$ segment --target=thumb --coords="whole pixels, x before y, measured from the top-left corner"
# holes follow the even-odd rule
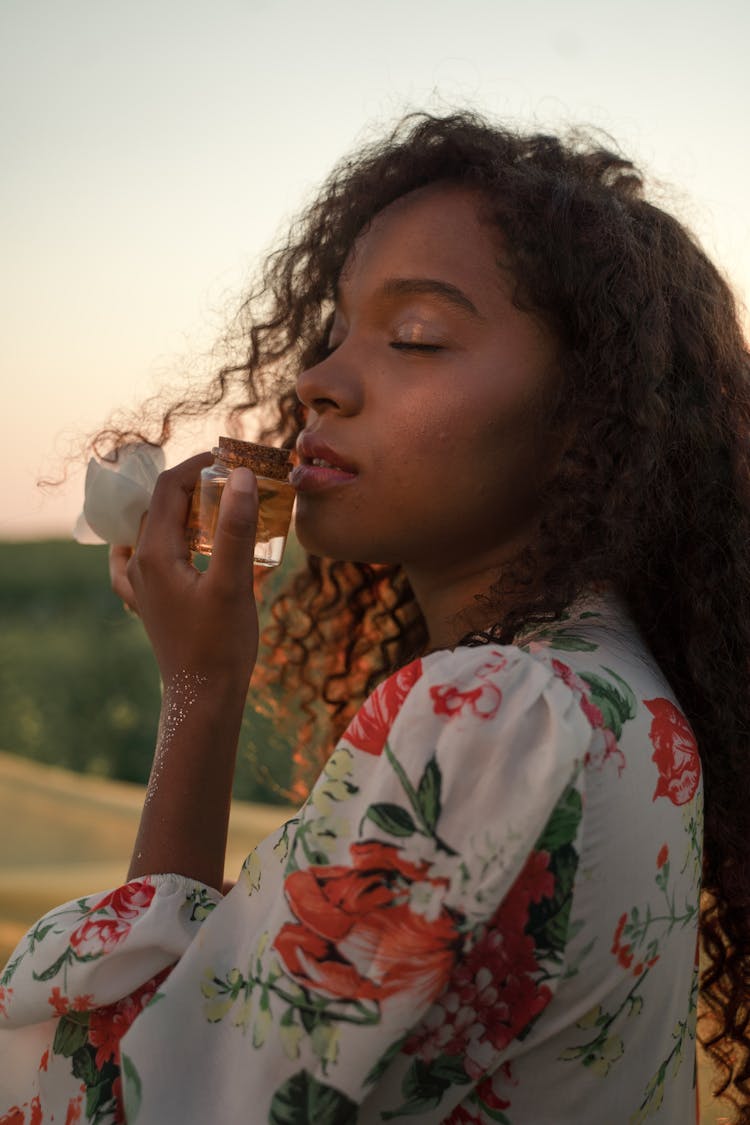
[[[245,586],[252,590],[253,557],[258,515],[258,495],[255,475],[246,467],[236,467],[231,473],[223,491],[213,545],[212,559],[208,574],[213,585],[221,586],[233,590]]]

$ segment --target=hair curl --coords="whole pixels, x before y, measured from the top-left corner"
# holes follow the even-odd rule
[[[490,635],[509,642],[522,626],[556,619],[583,589],[600,580],[615,583],[691,721],[701,749],[706,800],[702,932],[706,963],[701,989],[712,1027],[703,1040],[722,1069],[722,1092],[733,1091],[742,1125],[750,1125],[750,871],[747,861],[750,819],[746,772],[750,745],[750,444],[750,363],[732,292],[682,224],[644,198],[642,177],[630,161],[582,136],[524,135],[497,127],[468,112],[444,116],[410,115],[386,138],[340,164],[282,246],[268,259],[259,285],[239,315],[246,353],[223,369],[205,395],[177,403],[165,415],[159,442],[167,439],[174,419],[226,402],[235,421],[251,408],[266,408],[263,434],[291,448],[304,421],[293,389],[295,374],[324,356],[336,284],[352,242],[377,212],[405,193],[440,180],[478,188],[507,248],[517,305],[543,318],[559,340],[560,392],[549,415],[552,430],[573,435],[546,493],[538,542],[516,563],[513,600],[499,584],[488,594],[497,622]],[[320,731],[340,732],[364,696],[387,671],[421,650],[427,641],[424,623],[405,576],[398,568],[310,558],[270,607],[264,682],[292,690],[305,715],[300,769],[330,744]]]

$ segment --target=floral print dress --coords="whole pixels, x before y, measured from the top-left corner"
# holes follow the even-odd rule
[[[492,644],[432,653],[391,675],[366,701],[337,745],[302,810],[247,857],[236,884],[226,896],[180,875],[154,875],[63,905],[39,921],[20,943],[0,979],[0,1124],[89,1122],[164,1125],[207,1122],[336,1125],[415,1121],[447,1125],[631,1125],[646,1121],[682,1125],[696,1118],[694,1047],[697,982],[697,933],[702,831],[700,765],[695,739],[672,692],[620,607],[610,597],[579,606],[567,619],[512,646]]]

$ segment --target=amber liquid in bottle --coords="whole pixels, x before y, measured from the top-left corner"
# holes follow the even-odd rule
[[[256,565],[275,566],[280,562],[288,532],[295,495],[294,490],[287,481],[257,476],[259,500],[258,522],[253,561]],[[212,474],[210,470],[203,474],[194,492],[187,528],[189,551],[211,556],[222,492],[228,478],[228,473]]]

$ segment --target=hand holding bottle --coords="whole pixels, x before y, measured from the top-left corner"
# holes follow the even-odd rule
[[[200,454],[160,475],[135,549],[112,547],[110,553],[110,570],[113,589],[142,619],[157,658],[165,686],[176,673],[185,669],[217,679],[226,678],[247,685],[257,656],[258,628],[252,585],[252,563],[258,504],[255,476],[246,468],[233,469],[222,497],[211,564],[207,572],[199,573],[190,563],[186,546],[185,528],[190,506],[190,498],[201,469],[211,460],[210,454]]]
[[[111,554],[112,583],[117,594],[141,616],[160,667],[164,687],[158,739],[150,782],[129,874],[130,879],[146,873],[170,872],[186,875],[218,888],[222,887],[225,849],[235,757],[246,692],[257,654],[258,624],[252,585],[252,562],[258,502],[255,478],[248,468],[234,469],[223,491],[209,570],[200,574],[189,561],[184,531],[192,492],[200,470],[211,460],[206,453],[192,458],[159,477],[135,550],[113,548]]]

